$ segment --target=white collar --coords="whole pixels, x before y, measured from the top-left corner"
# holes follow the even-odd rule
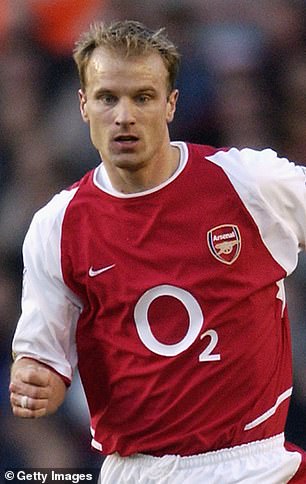
[[[180,157],[179,164],[176,170],[171,177],[159,185],[155,187],[141,192],[125,194],[120,192],[113,187],[110,180],[104,165],[103,162],[95,169],[94,174],[93,180],[95,185],[103,191],[111,195],[115,196],[119,198],[130,198],[142,196],[152,193],[161,189],[170,183],[182,172],[186,165],[188,160],[188,149],[186,143],[178,141],[174,142],[171,142],[171,145],[179,148],[180,152]]]

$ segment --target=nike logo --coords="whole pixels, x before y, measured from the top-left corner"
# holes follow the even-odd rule
[[[94,267],[92,266],[90,267],[88,273],[88,274],[90,277],[94,277],[114,267],[115,267],[116,264],[113,264],[96,270],[92,268]]]

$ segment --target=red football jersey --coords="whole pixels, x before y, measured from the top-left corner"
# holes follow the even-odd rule
[[[180,168],[169,180],[158,187],[141,193],[125,195],[108,190],[101,180],[103,164],[90,172],[70,190],[63,191],[35,215],[24,244],[25,278],[22,313],[15,335],[13,349],[19,356],[30,356],[47,364],[70,379],[77,363],[90,410],[94,447],[106,454],[117,452],[123,456],[138,452],[161,456],[167,454],[192,455],[263,439],[283,432],[292,388],[291,349],[283,280],[296,267],[298,251],[305,247],[305,176],[304,169],[277,157],[272,150],[256,151],[251,149],[219,151],[209,147],[177,142],[182,154]]]

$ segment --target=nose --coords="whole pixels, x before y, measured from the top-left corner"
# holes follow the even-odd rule
[[[133,103],[131,99],[127,98],[121,98],[117,104],[116,107],[115,121],[116,125],[131,125],[135,124],[135,116]]]

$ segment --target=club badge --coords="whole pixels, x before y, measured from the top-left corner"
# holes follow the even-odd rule
[[[220,225],[209,230],[207,234],[207,240],[208,246],[210,251],[217,260],[221,262],[229,265],[236,261],[240,253],[241,247],[241,239],[240,232],[238,226],[229,224],[223,224],[225,225]]]

